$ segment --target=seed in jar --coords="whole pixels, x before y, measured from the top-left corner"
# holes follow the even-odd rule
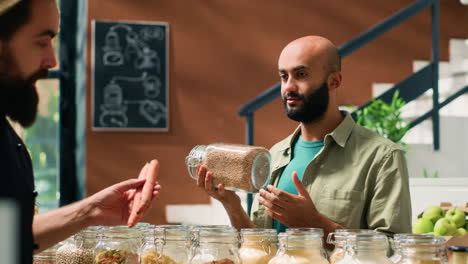
[[[55,264],[55,260],[52,258],[48,259],[44,259],[39,257],[34,257],[33,264]]]
[[[206,264],[235,264],[235,262],[229,259],[219,259],[221,260],[217,260],[209,262],[203,263]]]
[[[94,262],[94,253],[92,249],[65,249],[57,252],[56,257],[56,264],[93,264]]]
[[[215,148],[207,152],[205,163],[209,171],[212,171],[214,175],[213,182],[216,186],[222,182],[227,187],[233,187],[237,189],[248,191],[252,191],[256,190],[252,183],[251,177],[252,173],[253,161],[257,155],[263,152],[268,152],[266,148],[239,145],[237,148],[238,151],[227,151]],[[262,173],[269,173],[269,159],[260,159],[257,165],[258,169],[255,171]],[[236,148],[234,146],[230,148]]]
[[[161,255],[154,250],[148,250],[144,252],[141,257],[141,264],[180,264],[180,263],[165,255]]]
[[[95,264],[134,264],[138,263],[138,255],[129,251],[130,250],[123,249],[125,250],[112,250],[102,251],[98,253],[97,254],[95,258]]]
[[[344,255],[344,252],[342,251],[338,251],[334,253],[333,253],[331,257],[330,258],[330,264],[333,264],[342,259]]]

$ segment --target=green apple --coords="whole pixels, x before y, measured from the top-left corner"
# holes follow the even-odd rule
[[[419,234],[433,232],[434,230],[434,226],[432,222],[429,219],[419,218],[413,223],[412,230],[412,232],[415,234]]]
[[[467,233],[467,230],[463,228],[458,228],[457,231],[456,235],[462,237]]]
[[[444,217],[444,211],[441,207],[437,206],[429,206],[424,212],[422,216],[422,218],[430,220],[434,225],[439,219]]]
[[[462,210],[458,208],[452,208],[446,212],[445,217],[446,218],[453,221],[457,227],[458,228],[464,227],[466,223],[466,219],[465,212]]]
[[[450,236],[454,235],[457,231],[457,228],[455,224],[451,220],[444,218],[440,218],[436,223],[434,227],[434,235],[437,236]]]
[[[464,228],[466,228],[464,229],[468,231],[468,220],[467,222]]]

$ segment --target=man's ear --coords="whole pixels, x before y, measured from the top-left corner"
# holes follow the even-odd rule
[[[342,78],[341,72],[333,72],[329,75],[328,80],[328,85],[331,90],[339,88],[341,86]]]

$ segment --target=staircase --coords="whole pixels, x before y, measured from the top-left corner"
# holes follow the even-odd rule
[[[468,200],[468,137],[468,94],[464,94],[440,110],[440,150],[434,152],[432,144],[433,140],[432,123],[430,119],[425,121],[411,129],[402,141],[409,144],[407,154],[413,209],[413,218],[428,206],[437,205],[442,201],[447,201],[456,204],[465,204]],[[449,45],[449,61],[439,63],[439,96],[441,102],[468,84],[468,40],[460,39],[451,39]],[[428,91],[404,107],[402,114],[408,121],[412,121],[432,108],[432,89]],[[393,84],[385,83],[378,83],[373,85],[373,96],[377,96],[394,86]],[[429,61],[414,61],[412,70],[416,71],[426,66]],[[429,178],[424,178],[424,170],[426,170]],[[437,174],[438,178],[433,177]]]

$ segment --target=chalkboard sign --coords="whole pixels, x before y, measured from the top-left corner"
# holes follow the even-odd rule
[[[93,91],[92,95],[93,121],[93,130],[114,131],[168,131],[169,122],[168,103],[168,73],[169,35],[167,23],[112,22],[104,21],[93,21]]]

